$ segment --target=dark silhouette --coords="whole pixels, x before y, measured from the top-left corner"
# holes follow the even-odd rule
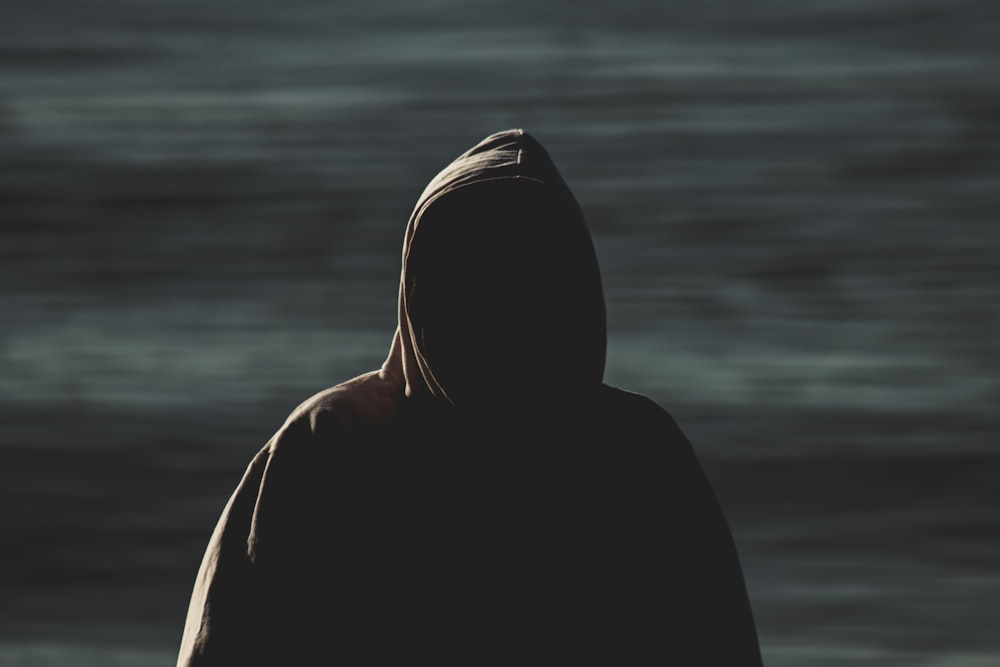
[[[302,403],[253,460],[221,516],[196,579],[178,665],[387,665],[424,661],[437,665],[761,665],[760,652],[741,570],[727,522],[688,441],[668,414],[646,397],[604,385],[605,310],[596,256],[580,209],[541,145],[520,129],[490,135],[444,169],[422,193],[405,233],[396,333],[383,368],[328,389]]]

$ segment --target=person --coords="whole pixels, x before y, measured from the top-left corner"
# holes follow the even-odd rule
[[[596,254],[580,208],[542,145],[522,129],[490,134],[443,169],[420,195],[404,234],[396,332],[383,367],[329,388],[303,402],[252,460],[217,522],[194,585],[178,657],[178,667],[230,665],[389,665],[404,660],[439,665],[520,664],[594,664],[761,665],[758,640],[739,559],[723,512],[690,444],[669,413],[645,396],[604,384],[607,318]]]

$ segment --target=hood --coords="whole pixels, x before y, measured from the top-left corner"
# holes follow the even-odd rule
[[[457,407],[497,406],[497,401],[550,400],[602,384],[606,349],[605,307],[596,255],[581,210],[544,148],[522,129],[494,133],[455,159],[430,182],[417,201],[405,231],[398,305],[398,328],[383,373],[404,384],[407,397],[440,399]]]

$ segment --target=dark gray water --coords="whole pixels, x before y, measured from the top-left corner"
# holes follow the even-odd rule
[[[602,265],[609,308],[608,382],[648,393],[671,410],[691,437],[723,501],[738,540],[768,666],[886,665],[967,667],[1000,664],[1000,510],[997,400],[1000,396],[1000,239],[996,211],[1000,209],[1000,16],[990,3],[972,1],[612,3],[380,3],[111,1],[5,3],[0,33],[0,493],[0,665],[170,665],[198,561],[218,512],[250,457],[297,403],[316,391],[380,364],[392,334],[401,231],[422,185],[453,157],[493,130],[524,126],[549,148],[588,216]]]

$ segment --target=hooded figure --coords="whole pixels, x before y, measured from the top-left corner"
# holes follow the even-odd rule
[[[649,398],[603,384],[606,338],[604,301],[594,248],[579,207],[542,146],[520,129],[490,135],[439,173],[421,195],[405,230],[398,307],[398,327],[383,367],[326,390],[302,403],[252,461],[218,521],[195,581],[178,660],[179,667],[234,665],[385,665],[422,662],[438,665],[674,664],[748,667],[761,664],[756,632],[739,562],[725,517],[689,443],[670,416]]]

